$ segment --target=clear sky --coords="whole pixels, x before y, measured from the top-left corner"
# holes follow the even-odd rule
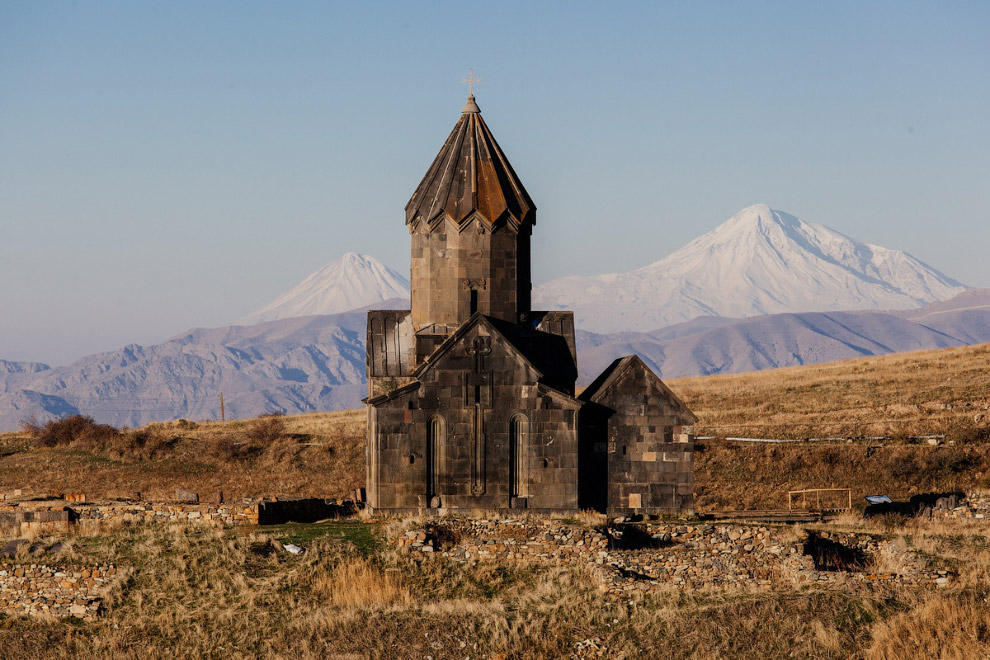
[[[533,243],[534,280],[628,270],[656,261],[750,204],[763,203],[868,242],[903,250],[969,285],[990,286],[990,2],[486,2],[40,2],[0,0],[0,358],[58,363],[130,343],[154,343],[194,326],[226,326],[348,250],[369,254],[407,272],[409,243],[402,209],[458,117],[467,90],[460,80],[472,66],[481,80],[475,91],[484,116],[539,208]]]

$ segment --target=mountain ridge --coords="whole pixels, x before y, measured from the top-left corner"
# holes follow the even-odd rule
[[[245,326],[195,328],[155,346],[128,345],[118,350],[83,358],[63,368],[10,367],[0,371],[0,431],[17,429],[31,415],[41,420],[75,413],[88,414],[103,422],[131,426],[172,418],[213,419],[219,416],[219,392],[224,392],[229,417],[251,417],[270,412],[293,413],[356,407],[367,393],[365,377],[365,310],[341,314],[298,317]],[[706,317],[649,332],[596,333],[577,330],[579,384],[587,384],[616,357],[637,353],[664,378],[712,373],[728,373],[823,362],[918,349],[957,346],[990,342],[990,305],[974,308],[973,301],[983,295],[990,302],[990,290],[982,290],[909,312],[845,312],[781,314],[737,319]],[[912,315],[929,316],[932,307],[940,312],[923,324],[904,317]],[[373,305],[390,308],[404,307],[406,300],[393,299]]]
[[[626,273],[610,273],[591,277],[571,276],[554,280],[533,289],[534,305],[549,309],[573,309],[577,327],[596,332],[614,332],[624,330],[648,331],[705,316],[746,317],[772,313],[909,308],[954,296],[968,288],[904,252],[861,242],[823,226],[806,222],[796,217],[761,204],[744,208],[722,224],[659,261]]]
[[[239,319],[236,325],[248,325],[294,317],[343,313],[394,298],[408,298],[410,294],[409,279],[372,257],[350,252],[312,273],[291,289],[283,293],[267,305]]]

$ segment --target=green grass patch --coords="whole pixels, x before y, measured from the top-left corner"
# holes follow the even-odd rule
[[[305,548],[310,543],[320,540],[327,540],[350,543],[363,555],[367,557],[375,553],[380,543],[380,539],[377,530],[377,525],[351,521],[303,523],[288,523],[277,525],[263,525],[256,528],[258,532],[267,534],[283,543],[291,543]]]

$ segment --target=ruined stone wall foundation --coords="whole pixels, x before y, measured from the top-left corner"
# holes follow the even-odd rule
[[[72,616],[85,620],[92,620],[99,614],[102,603],[102,596],[119,576],[118,568],[110,564],[94,566],[54,566],[38,564],[21,564],[13,562],[0,563],[0,613],[11,615],[48,615],[56,617]]]
[[[395,539],[400,550],[422,556],[436,556],[464,562],[496,560],[519,561],[545,561],[558,564],[585,564],[591,567],[602,590],[613,593],[648,592],[673,588],[700,589],[736,587],[755,588],[794,587],[804,585],[869,585],[885,584],[942,586],[952,579],[951,571],[928,569],[910,553],[872,535],[834,532],[812,532],[798,538],[790,528],[720,524],[690,524],[668,523],[632,525],[603,529],[588,529],[546,521],[452,519],[403,533]],[[827,548],[833,546],[862,557],[866,561],[837,570],[820,570],[813,554],[806,554],[810,538]],[[900,573],[881,572],[875,560],[883,553],[901,554]],[[623,549],[623,544],[648,546]]]

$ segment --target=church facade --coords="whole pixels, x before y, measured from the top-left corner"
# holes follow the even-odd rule
[[[697,419],[637,356],[618,359],[577,398],[575,394],[577,363],[572,312],[531,310],[530,241],[537,209],[488,128],[472,94],[446,142],[406,206],[406,223],[411,239],[411,310],[370,310],[367,329],[368,421],[366,494],[370,508],[383,512],[440,512],[470,509],[566,511],[592,507],[615,515],[681,513],[693,510],[693,426]]]

